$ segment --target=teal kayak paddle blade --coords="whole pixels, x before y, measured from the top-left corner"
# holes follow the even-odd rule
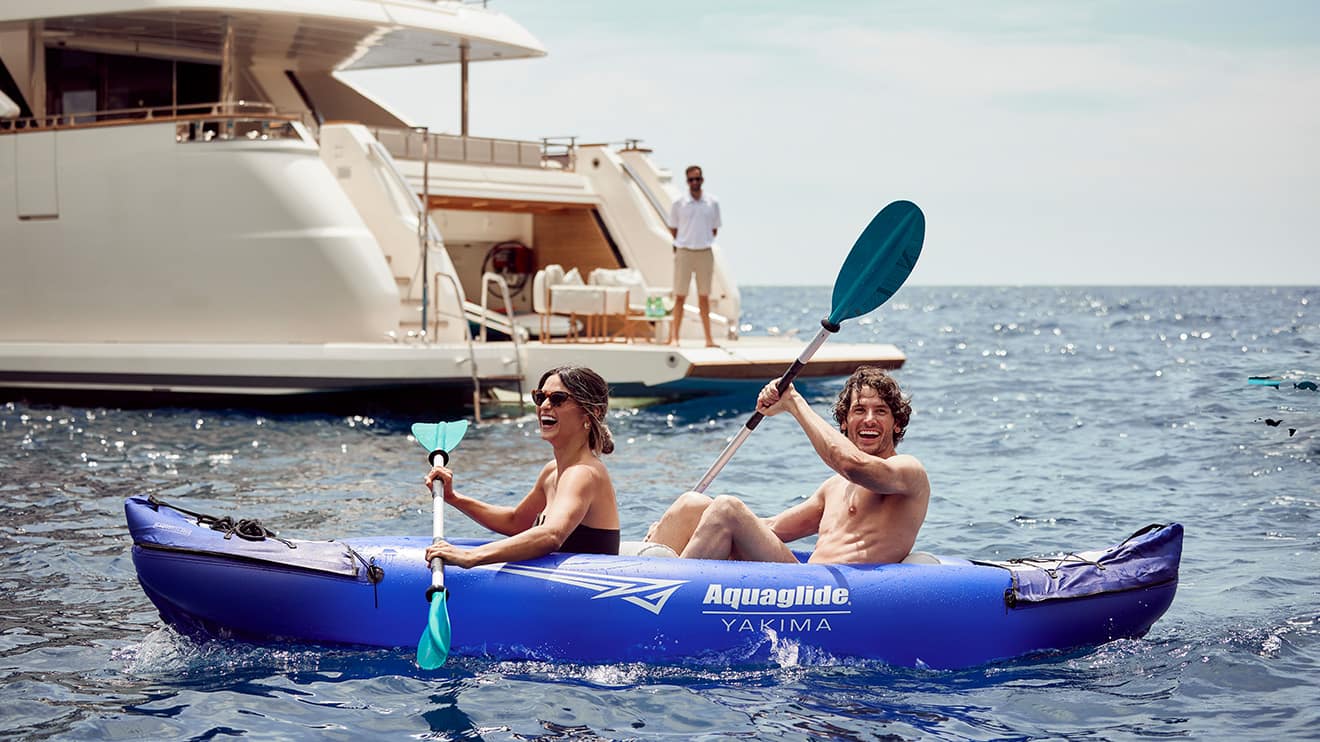
[[[420,667],[427,670],[437,669],[444,665],[448,657],[451,644],[451,627],[447,607],[447,595],[445,590],[435,591],[431,599],[427,625],[419,640],[417,651],[417,662]]]
[[[451,626],[447,606],[448,592],[443,583],[443,563],[437,558],[431,561],[432,583],[427,593],[429,608],[427,623],[419,639],[416,660],[422,669],[432,670],[443,666],[448,657],[451,645]],[[419,444],[431,454],[430,461],[435,464],[435,455],[440,453],[443,465],[449,463],[449,454],[458,444],[467,432],[470,423],[466,420],[432,423],[414,423],[411,427],[412,434]],[[444,502],[432,484],[433,524],[433,540],[438,541],[443,539],[443,520]]]
[[[827,321],[834,325],[870,312],[888,300],[903,284],[915,266],[924,242],[925,218],[920,208],[910,201],[900,200],[889,204],[876,215],[860,236],[838,274],[832,296],[832,309]]]
[[[435,423],[414,423],[411,427],[412,434],[419,444],[429,452],[440,450],[447,453],[453,450],[463,438],[469,427],[469,421],[465,420]]]

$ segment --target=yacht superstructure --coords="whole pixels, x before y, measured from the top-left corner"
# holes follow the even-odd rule
[[[472,136],[442,132],[414,126],[334,75],[340,70],[428,64],[469,63],[544,55],[541,43],[509,17],[469,3],[416,0],[285,1],[272,8],[222,0],[13,0],[0,7],[0,386],[11,395],[89,391],[198,395],[297,395],[466,392],[493,384],[528,388],[545,369],[570,360],[596,367],[619,393],[653,396],[698,393],[775,376],[797,355],[796,343],[736,337],[740,296],[718,259],[711,307],[721,348],[696,347],[701,334],[691,310],[678,348],[650,342],[668,332],[657,298],[670,293],[669,177],[639,144],[589,145],[570,140],[519,141]],[[825,347],[805,373],[837,376],[863,361],[895,368],[904,358],[892,345],[838,345]]]

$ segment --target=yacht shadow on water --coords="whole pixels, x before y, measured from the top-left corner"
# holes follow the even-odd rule
[[[296,419],[309,419],[324,416],[358,416],[372,419],[381,431],[406,432],[411,424],[419,420],[469,417],[473,415],[471,391],[448,388],[410,388],[385,388],[369,391],[313,393],[297,395],[265,396],[226,394],[181,393],[165,391],[30,390],[0,389],[0,405],[9,402],[30,406],[35,409],[78,408],[99,408],[133,410],[193,410],[227,414]],[[516,406],[505,406],[500,413],[516,410]]]

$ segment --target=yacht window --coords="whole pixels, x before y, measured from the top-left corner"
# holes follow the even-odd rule
[[[66,115],[92,113],[96,111],[96,90],[69,90],[64,92],[61,101],[60,112]]]
[[[49,46],[46,51],[48,112],[56,116],[128,109],[169,108],[175,103],[176,82],[179,107],[219,100],[219,65],[110,54]]]

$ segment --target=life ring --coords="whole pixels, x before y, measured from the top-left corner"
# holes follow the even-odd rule
[[[483,261],[482,273],[493,273],[501,276],[508,286],[511,296],[516,296],[524,290],[535,269],[535,256],[532,248],[517,241],[511,240],[495,244],[487,252]],[[490,284],[487,288],[493,298],[502,298],[495,284]]]

